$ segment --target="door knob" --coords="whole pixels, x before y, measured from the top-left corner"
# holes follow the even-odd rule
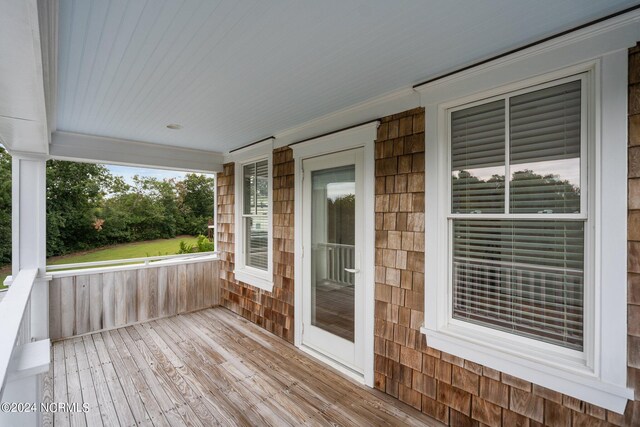
[[[350,273],[354,273],[355,274],[360,272],[360,270],[358,269],[344,268],[344,270]]]

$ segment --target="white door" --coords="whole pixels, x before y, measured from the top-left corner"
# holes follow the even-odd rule
[[[363,149],[359,148],[303,160],[303,287],[303,315],[302,344],[357,373],[363,374],[364,352],[364,286],[360,270],[362,266],[362,244],[364,236],[363,195]]]

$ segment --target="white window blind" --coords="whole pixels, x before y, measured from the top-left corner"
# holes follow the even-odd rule
[[[510,205],[512,213],[535,213],[541,211],[548,213],[576,213],[580,211],[579,166],[581,143],[581,80],[566,83],[510,98],[510,162],[512,175],[510,189]]]
[[[263,270],[268,270],[268,176],[268,161],[265,160],[257,162],[243,165],[243,225],[245,237],[245,265]]]
[[[452,199],[453,211],[459,213],[482,212],[486,213],[495,212],[504,212],[504,200],[505,152],[505,100],[497,101],[453,112],[451,121]]]
[[[486,103],[452,111],[450,115],[450,160],[452,176],[450,225],[452,238],[451,245],[452,314],[454,318],[576,350],[583,351],[584,261],[584,240],[586,215],[563,217],[564,214],[581,214],[581,143],[583,135],[582,80],[578,78],[572,81],[504,96]],[[484,214],[476,219],[468,215]],[[520,214],[528,216],[518,220]]]
[[[578,221],[455,220],[453,234],[453,279],[454,283],[453,304],[453,317],[579,350],[582,350],[583,306],[583,270],[584,236],[583,223]]]

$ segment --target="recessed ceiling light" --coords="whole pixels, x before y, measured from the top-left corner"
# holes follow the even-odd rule
[[[168,124],[166,127],[169,129],[175,130],[179,130],[183,128],[183,126],[179,124]]]

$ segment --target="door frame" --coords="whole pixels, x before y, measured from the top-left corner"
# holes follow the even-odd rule
[[[294,283],[294,342],[295,346],[309,353],[338,370],[372,388],[374,381],[374,344],[375,270],[375,142],[379,120],[341,131],[291,145],[295,162],[294,217],[295,260]],[[357,374],[317,352],[302,345],[302,312],[303,302],[302,293],[303,269],[302,256],[303,234],[303,209],[302,163],[304,159],[356,148],[363,148],[364,154],[363,171],[364,225],[362,283],[364,287],[364,335],[363,352],[364,356],[363,377]]]
[[[302,183],[303,198],[302,202],[303,206],[303,246],[306,252],[303,260],[303,287],[302,346],[324,354],[347,367],[352,369],[360,375],[364,374],[364,327],[365,286],[361,273],[353,274],[354,306],[354,336],[352,341],[331,332],[321,326],[313,324],[312,278],[313,252],[312,254],[313,231],[316,227],[315,223],[310,223],[314,211],[313,202],[314,198],[313,189],[313,171],[320,171],[347,166],[354,166],[354,193],[356,197],[354,231],[355,235],[354,248],[354,264],[350,267],[360,270],[365,262],[363,248],[365,222],[360,220],[364,214],[364,149],[360,147],[334,153],[302,159],[305,177]],[[325,239],[327,228],[324,228]]]

